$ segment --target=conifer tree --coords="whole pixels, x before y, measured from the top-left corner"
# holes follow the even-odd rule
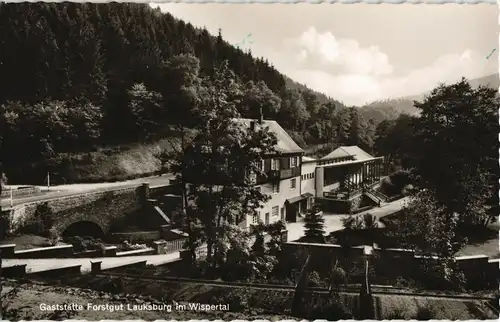
[[[314,206],[306,215],[304,219],[305,235],[304,239],[309,242],[320,243],[325,243],[324,230],[324,219],[322,216],[322,212],[318,206]]]

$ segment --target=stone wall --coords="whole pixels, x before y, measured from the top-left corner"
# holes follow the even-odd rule
[[[436,258],[429,258],[416,255],[412,250],[404,249],[387,249],[373,248],[371,259],[375,274],[377,278],[395,281],[397,277],[401,277],[406,278],[415,276],[416,268],[422,266],[423,261],[436,260]],[[364,250],[365,246],[358,246],[347,248],[333,244],[319,244],[295,242],[287,242],[281,247],[285,253],[298,255],[311,254],[318,260],[322,262],[325,267],[329,264],[324,259],[332,260],[338,257],[347,258],[353,263],[364,259]],[[500,272],[499,267],[500,259],[491,259],[484,255],[476,255],[474,256],[463,256],[455,258],[456,263],[465,276],[467,280],[477,284],[481,281],[496,281],[500,276]]]
[[[50,208],[53,214],[52,218],[53,225],[60,234],[68,227],[72,224],[81,221],[89,221],[98,225],[101,229],[103,233],[107,233],[113,220],[124,216],[128,214],[140,211],[145,208],[148,190],[144,186],[108,191],[83,194],[20,205],[15,207],[8,213],[9,233],[14,234],[18,232],[24,226],[33,221],[36,210],[41,204],[46,203]]]
[[[329,213],[342,213],[344,214],[349,213],[350,207],[350,203],[346,200],[336,200],[324,198],[315,198],[316,203],[318,203],[323,211]]]
[[[30,195],[30,194],[34,194],[40,192],[40,188],[36,187],[28,186],[26,187],[19,187],[14,189],[10,188],[10,189],[5,188],[1,191],[0,196],[0,197],[5,198],[10,198],[11,194],[14,197]]]

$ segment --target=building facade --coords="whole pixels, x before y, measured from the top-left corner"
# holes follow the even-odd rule
[[[261,166],[261,171],[266,175],[255,177],[255,187],[271,198],[257,210],[257,215],[244,217],[240,227],[247,229],[251,226],[261,222],[267,225],[279,221],[296,222],[309,210],[318,199],[325,201],[344,202],[356,197],[365,192],[367,187],[377,183],[383,173],[382,169],[383,157],[373,157],[358,147],[354,146],[339,147],[323,158],[319,159],[304,156],[303,150],[276,121],[267,120],[241,119],[235,120],[249,130],[254,130],[258,127],[265,127],[277,137],[277,143],[275,147],[276,154],[264,156]],[[195,181],[205,181],[216,182],[218,178],[198,177],[189,179]],[[242,177],[243,173],[237,172],[236,177]],[[339,212],[345,211],[342,207]]]
[[[266,224],[274,223],[280,220],[287,221],[294,210],[286,201],[293,200],[301,195],[301,181],[302,159],[304,152],[294,141],[288,134],[276,121],[264,120],[257,121],[250,119],[238,119],[239,122],[251,129],[261,126],[266,128],[275,135],[277,139],[277,145],[274,147],[278,154],[265,156],[262,165],[262,170],[266,174],[265,178],[257,178],[256,186],[261,192],[269,195],[270,199],[259,208],[256,216],[248,216],[242,226],[246,228],[259,222]]]

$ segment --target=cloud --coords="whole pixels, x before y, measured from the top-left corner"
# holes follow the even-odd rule
[[[388,55],[375,46],[363,48],[355,39],[337,39],[331,32],[319,33],[313,26],[297,37],[284,40],[281,49],[276,51],[270,56],[278,69],[296,81],[303,83],[314,89],[329,95],[350,105],[360,105],[375,100],[399,97],[427,92],[441,82],[450,83],[457,81],[463,76],[470,78],[484,76],[488,61],[481,55],[471,50],[467,50],[459,54],[447,54],[439,57],[430,65],[410,72],[405,75],[396,75],[394,66],[390,63]]]
[[[287,49],[293,51],[298,51],[297,62],[301,65],[312,69],[327,68],[329,72],[372,75],[376,76],[390,74],[393,72],[393,67],[389,64],[388,56],[375,46],[367,48],[361,48],[357,41],[349,39],[337,39],[329,32],[319,34],[314,27],[311,27],[297,38],[284,40],[284,44]]]

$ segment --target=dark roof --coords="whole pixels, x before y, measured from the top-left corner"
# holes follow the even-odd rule
[[[313,194],[309,193],[305,193],[301,195],[303,196],[301,197],[308,198],[313,197]]]
[[[238,118],[236,121],[250,128],[251,122],[256,122],[256,126],[264,126],[268,128],[270,132],[274,133],[277,138],[277,144],[275,148],[278,152],[285,153],[304,153],[303,149],[302,149],[276,121],[270,120],[264,120],[262,125],[258,124],[258,120],[252,119]]]
[[[313,196],[311,193],[304,193],[304,194],[294,197],[291,198],[286,200],[289,204],[292,204],[305,199],[309,198]]]

